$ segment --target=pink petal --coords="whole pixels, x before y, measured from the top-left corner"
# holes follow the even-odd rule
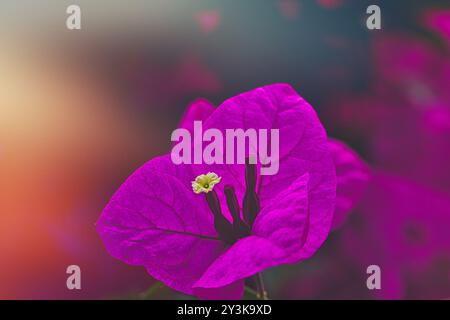
[[[253,129],[279,129],[280,143],[280,151],[279,172],[272,176],[263,176],[260,180],[260,195],[262,208],[273,202],[280,193],[288,189],[300,177],[307,173],[309,177],[308,194],[310,210],[310,230],[315,231],[307,234],[305,246],[310,254],[320,246],[327,236],[331,223],[334,208],[336,185],[335,169],[328,148],[326,133],[315,112],[309,104],[303,99],[288,84],[274,84],[255,89],[226,100],[208,119],[204,125],[205,130],[209,128],[217,128],[225,134],[225,129],[232,128]],[[244,179],[244,165],[210,165],[209,168],[223,177],[223,184],[217,185],[219,195],[223,194],[223,185],[230,184],[235,186],[238,199],[243,198],[245,184]],[[299,242],[301,242],[301,232],[297,232]],[[278,226],[273,225],[274,232]],[[221,203],[226,203],[223,197]],[[224,213],[228,210],[224,207]]]
[[[223,287],[215,288],[206,288],[194,287],[193,290],[194,294],[201,299],[216,300],[231,300],[240,299],[243,295],[245,284],[244,280],[239,280],[235,282]]]
[[[226,286],[236,281],[253,275],[259,271],[275,265],[283,263],[286,259],[284,250],[276,246],[266,239],[256,236],[251,236],[240,240],[236,243],[213,263],[199,280],[194,285],[196,291],[199,288],[218,288]]]
[[[198,99],[189,104],[185,112],[181,121],[180,120],[179,128],[184,128],[188,130],[193,134],[194,121],[204,121],[214,112],[215,108],[213,104],[211,104],[208,100],[204,99]]]
[[[225,130],[240,128],[246,130],[250,128],[259,129],[279,129],[280,141],[280,151],[279,172],[275,175],[262,177],[260,197],[263,207],[281,192],[289,187],[296,179],[304,174],[309,172],[311,185],[310,196],[315,200],[311,203],[313,210],[312,216],[316,216],[319,206],[330,220],[334,209],[335,170],[328,148],[326,133],[315,112],[309,104],[303,99],[288,84],[274,84],[255,89],[226,100],[207,120],[204,125],[204,130],[211,128],[217,128],[225,134]],[[244,192],[244,165],[209,165],[209,168],[224,177],[225,182],[235,186],[238,199],[242,199]]]
[[[205,201],[199,201],[198,195],[193,194],[190,184],[193,175],[189,166],[175,166],[168,156],[152,159],[130,176],[114,195],[98,221],[96,227],[107,249],[111,255],[132,265],[144,265],[150,274],[155,278],[162,281],[170,287],[188,294],[192,294],[192,285],[196,282],[211,263],[224,252],[225,246],[221,241],[215,240],[217,236],[213,226],[212,216],[207,209]]]
[[[322,233],[327,233],[329,226],[326,221],[312,225],[310,222],[310,211],[308,195],[308,190],[309,174],[307,173],[300,177],[288,188],[279,194],[261,210],[256,219],[253,228],[253,233],[270,241],[277,246],[285,251],[286,259],[286,263],[296,262],[312,255],[318,248],[311,243],[305,244],[307,236],[313,238],[316,234],[319,239]]]

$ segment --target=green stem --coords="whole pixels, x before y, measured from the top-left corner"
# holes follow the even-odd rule
[[[155,294],[157,294],[160,290],[164,288],[164,286],[161,282],[157,282],[151,286],[144,292],[140,294],[141,299],[145,300],[152,299],[154,298]]]
[[[257,273],[255,276],[256,285],[257,289],[257,298],[260,299],[265,300],[269,300],[267,292],[265,289],[262,273]]]
[[[247,286],[245,286],[245,292],[255,297],[259,294],[253,289]]]

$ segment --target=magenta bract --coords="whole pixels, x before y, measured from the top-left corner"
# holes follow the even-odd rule
[[[232,222],[231,215],[226,205],[223,186],[232,185],[241,204],[245,193],[245,165],[185,165],[173,165],[169,155],[158,157],[149,161],[128,178],[111,199],[97,223],[97,229],[107,249],[111,255],[129,264],[145,266],[150,275],[176,290],[204,298],[239,298],[242,294],[245,279],[267,268],[282,264],[298,262],[313,255],[327,237],[332,221],[336,192],[335,168],[329,151],[326,133],[312,107],[288,85],[276,84],[255,89],[227,100],[211,113],[204,123],[204,128],[231,129],[279,129],[280,135],[279,171],[277,175],[258,177],[257,191],[260,201],[260,210],[248,236],[239,239],[231,245],[221,241],[214,225],[214,218],[203,195],[193,193],[191,183],[198,175],[213,171],[223,179],[215,187],[223,214]],[[189,128],[189,121],[198,119],[196,107],[192,105],[185,115],[182,127]],[[208,107],[203,105],[204,114],[209,115]]]

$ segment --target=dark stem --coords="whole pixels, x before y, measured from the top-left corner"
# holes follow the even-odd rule
[[[257,298],[260,299],[265,300],[269,300],[267,292],[265,289],[262,273],[260,272],[255,275],[255,279],[257,290]]]

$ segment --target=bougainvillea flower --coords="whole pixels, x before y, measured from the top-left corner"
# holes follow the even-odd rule
[[[344,130],[353,136],[366,139],[369,143],[364,143],[372,163],[379,168],[408,178],[435,188],[450,190],[450,170],[443,170],[450,160],[450,92],[447,87],[450,80],[450,60],[447,52],[427,41],[408,34],[399,33],[375,37],[373,46],[374,52],[375,76],[370,91],[354,96],[335,97],[331,100],[330,127],[334,125],[336,130]]]
[[[219,27],[221,20],[221,15],[219,11],[217,10],[203,10],[195,14],[194,18],[198,25],[201,31],[206,34],[210,33],[214,31]]]
[[[431,9],[424,12],[423,18],[423,22],[426,27],[439,34],[445,40],[448,45],[450,45],[450,10],[446,9]]]
[[[450,200],[446,194],[432,189],[421,186],[408,180],[378,171],[374,173],[366,193],[357,209],[354,223],[343,228],[342,239],[348,255],[354,258],[359,265],[366,267],[371,264],[379,265],[383,273],[383,282],[382,289],[375,293],[384,298],[423,298],[422,292],[416,291],[417,296],[408,296],[407,288],[413,288],[419,279],[426,274],[434,267],[444,269],[447,278],[450,271],[450,235],[448,231],[448,227],[450,220]],[[441,283],[450,284],[450,279],[440,278]]]
[[[381,124],[379,129],[372,135],[373,159],[382,168],[429,186],[444,190],[450,190],[450,170],[444,170],[450,161],[450,110],[442,107],[425,110],[409,109],[395,112]],[[398,126],[399,121],[402,122],[402,127]]]
[[[176,290],[204,298],[239,298],[243,292],[244,280],[268,268],[287,263],[295,263],[308,258],[315,253],[327,237],[331,225],[335,199],[336,185],[335,169],[328,147],[326,133],[312,107],[288,85],[276,84],[255,89],[227,100],[214,110],[202,126],[206,129],[215,128],[223,132],[227,128],[279,129],[280,149],[278,174],[271,176],[258,176],[258,164],[190,165],[186,164],[174,165],[169,155],[158,157],[149,161],[128,178],[111,199],[97,223],[97,229],[107,249],[111,255],[129,264],[145,266],[150,275]],[[200,174],[214,173],[222,180],[209,192],[193,193],[192,183]]]
[[[347,131],[352,130],[356,135],[371,134],[382,123],[398,110],[413,108],[423,110],[447,105],[450,100],[450,95],[446,85],[450,80],[450,61],[446,53],[436,48],[432,43],[405,33],[399,33],[379,36],[374,38],[372,46],[374,61],[374,81],[370,86],[371,90],[357,95],[343,95],[329,99],[334,108],[330,108],[332,120],[330,124]]]
[[[389,113],[378,121],[377,128],[371,135],[374,162],[380,167],[434,187],[450,190],[450,173],[446,170],[442,170],[450,160],[450,96],[447,85],[450,81],[450,61],[445,53],[426,41],[405,35],[393,35],[377,40],[375,55],[380,77],[378,83],[387,83],[392,88],[384,93],[382,98],[385,105],[389,105]],[[397,125],[401,122],[402,126]]]
[[[408,34],[399,33],[377,37],[373,45],[374,55],[379,85],[384,84],[390,89],[389,92],[393,97],[401,98],[408,102],[412,107],[421,108],[425,106],[432,107],[450,99],[450,95],[445,85],[450,81],[450,61],[447,53],[434,46],[432,42],[420,39]],[[404,105],[401,101],[397,101],[397,104]]]

